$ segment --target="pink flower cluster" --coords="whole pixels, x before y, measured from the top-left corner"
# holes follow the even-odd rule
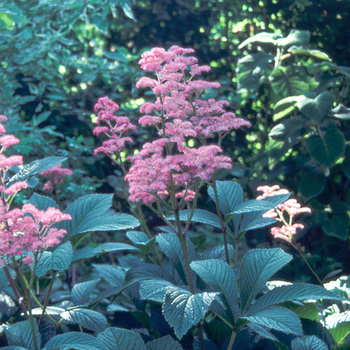
[[[303,207],[298,203],[296,199],[288,199],[287,201],[277,206],[276,209],[273,209],[263,214],[263,217],[274,218],[283,223],[283,227],[274,227],[271,229],[271,233],[275,238],[279,238],[291,242],[293,237],[296,233],[298,228],[303,230],[304,226],[299,223],[292,223],[295,216],[301,213],[311,213],[311,209],[307,207]],[[264,193],[256,198],[259,200],[267,197],[290,193],[285,189],[280,189],[280,186],[276,185],[272,186],[261,186],[256,189]]]
[[[249,122],[235,116],[233,112],[225,112],[224,107],[228,105],[227,101],[204,100],[200,97],[207,88],[220,88],[219,83],[193,79],[194,77],[210,70],[209,66],[199,66],[195,57],[185,55],[192,53],[194,49],[185,49],[178,46],[173,46],[167,51],[162,48],[154,48],[150,51],[143,53],[139,62],[143,71],[155,71],[156,79],[142,77],[136,84],[137,88],[149,86],[157,97],[155,103],[148,102],[143,105],[140,110],[144,115],[139,119],[139,124],[146,126],[155,126],[158,131],[160,138],[150,143],[145,143],[139,153],[133,157],[133,163],[125,179],[129,182],[130,190],[129,200],[149,204],[160,198],[166,199],[171,191],[175,191],[175,197],[181,199],[183,196],[186,201],[194,198],[194,187],[197,182],[210,181],[215,170],[222,168],[231,169],[231,158],[220,155],[222,149],[216,145],[206,145],[206,140],[212,133],[217,133],[221,139],[234,129],[246,126],[251,126]],[[186,138],[195,138],[199,148],[191,148],[184,146]]]
[[[19,181],[9,186],[5,182],[6,177],[8,170],[17,165],[22,165],[22,156],[17,155],[6,157],[2,152],[10,146],[20,142],[12,135],[0,136],[0,143],[2,146],[0,150],[0,265],[5,265],[10,257],[21,256],[30,252],[40,252],[58,243],[61,237],[66,234],[66,230],[54,228],[53,225],[59,221],[72,219],[69,214],[63,214],[60,210],[53,208],[49,208],[45,211],[40,211],[31,204],[27,204],[23,205],[22,209],[9,209],[9,197],[13,196],[20,190],[27,187],[27,183],[23,181]],[[30,264],[32,261],[32,256],[28,255],[23,258],[23,263]],[[0,134],[5,134],[6,130],[3,124],[0,123]],[[7,122],[7,118],[0,114],[0,122]]]
[[[54,190],[59,183],[63,183],[63,177],[66,176],[71,176],[73,172],[69,169],[65,168],[61,168],[61,164],[42,172],[39,174],[44,176],[49,179],[48,180],[45,184],[43,188],[44,191],[50,191]]]
[[[132,139],[123,135],[129,131],[136,131],[136,126],[130,122],[129,118],[125,117],[119,117],[114,114],[119,110],[119,106],[107,97],[104,97],[99,99],[97,104],[95,106],[95,111],[99,111],[96,123],[97,125],[104,124],[104,126],[97,126],[93,131],[94,135],[98,136],[102,133],[106,135],[109,139],[106,141],[104,141],[101,147],[95,149],[94,154],[101,153],[105,154],[110,157],[114,155],[118,155],[125,146],[126,142],[132,142]]]

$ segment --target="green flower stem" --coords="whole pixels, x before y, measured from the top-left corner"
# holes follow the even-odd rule
[[[236,337],[236,333],[237,335],[236,331],[233,331],[231,335],[230,341],[228,346],[227,350],[232,350],[233,345]]]
[[[41,323],[45,314],[45,312],[49,302],[50,296],[54,282],[56,278],[55,274],[52,274],[52,276],[48,289],[47,294],[45,298],[44,303],[42,307],[42,313],[39,319],[38,324],[38,328],[40,328]],[[55,323],[56,325],[56,322]]]
[[[321,286],[323,287],[323,283],[322,281],[311,266],[307,260],[305,256],[298,246],[298,245],[292,241],[290,242],[293,248],[296,249],[299,254],[308,267],[309,269],[315,277]]]
[[[23,274],[20,270],[15,261],[14,264],[14,268],[18,279],[20,283],[23,290],[24,296],[26,303],[27,308],[33,340],[34,350],[40,350],[37,343],[36,335],[36,331],[34,322],[34,318],[32,313],[31,298],[30,288],[28,283]]]

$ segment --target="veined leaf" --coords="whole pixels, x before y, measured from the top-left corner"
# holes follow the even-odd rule
[[[225,246],[221,245],[223,246],[218,246],[211,248],[210,248],[201,254],[197,256],[197,260],[201,260],[216,259],[224,261],[226,261]],[[234,249],[232,245],[227,246],[229,258],[233,258],[234,254]]]
[[[267,201],[263,200],[249,200],[237,206],[233,212],[235,214],[241,214],[245,213],[254,212],[267,211],[274,208],[276,206],[275,205]]]
[[[285,308],[277,306],[273,306],[265,309],[258,312],[253,315],[246,317],[241,318],[249,321],[253,323],[267,328],[273,330],[279,331],[287,334],[291,334],[301,336],[303,335],[302,325],[297,315],[293,312]]]
[[[88,300],[90,295],[93,291],[94,290],[96,285],[99,281],[98,279],[94,279],[96,280],[92,280],[75,284],[72,289],[71,295],[73,303],[76,305],[81,305],[85,304]]]
[[[68,323],[79,324],[83,327],[96,332],[100,332],[104,330],[107,326],[107,320],[104,315],[96,311],[88,309],[80,308],[76,308],[67,310],[59,315]]]
[[[52,207],[57,209],[59,208],[58,205],[52,198],[40,195],[39,195],[36,193],[34,193],[28,202],[34,205],[37,209],[46,211],[49,207]]]
[[[115,287],[121,286],[124,284],[126,272],[119,265],[101,264],[92,264],[93,266],[102,278],[106,281],[112,286],[117,286]]]
[[[247,326],[256,333],[263,337],[267,339],[269,339],[273,341],[278,341],[278,339],[264,327],[259,325],[255,323],[249,323]]]
[[[215,292],[221,292],[223,297],[224,303],[230,310],[233,316],[236,317],[238,313],[238,290],[236,277],[230,266],[226,263],[220,260],[214,259],[198,261],[193,261],[190,266]]]
[[[240,272],[241,305],[242,313],[245,317],[245,311],[256,296],[262,289],[265,285],[269,278],[289,262],[292,260],[292,256],[286,253],[280,248],[275,248],[273,249],[256,249],[248,251],[244,256],[242,262]]]
[[[208,292],[193,294],[187,290],[178,287],[169,287],[162,306],[163,313],[166,320],[174,330],[178,338],[181,339],[186,332],[193,326],[203,319],[208,311],[211,304],[218,294],[219,293],[206,293]]]
[[[296,283],[294,284],[275,288],[259,298],[256,301],[249,309],[245,314],[247,316],[251,315],[272,305],[275,305],[287,301],[302,301],[310,299],[323,299],[338,300],[342,300],[342,298],[334,293],[327,290],[319,286],[310,284],[302,283]]]
[[[100,344],[95,337],[91,335],[86,333],[76,332],[67,332],[69,333],[60,334],[55,336],[48,341],[45,345],[45,350],[55,350],[64,346],[69,348],[70,347],[76,349],[76,346],[80,347],[85,346],[87,350],[91,350],[93,349],[100,350]]]
[[[72,259],[73,255],[73,251],[71,243],[69,241],[56,248],[53,252],[45,251],[42,255],[36,267],[36,271],[35,272],[38,277],[44,276],[48,271],[52,270],[56,270],[62,272],[66,270],[70,266]]]
[[[146,280],[140,281],[140,296],[141,300],[151,300],[153,301],[162,303],[166,294],[168,286],[169,287],[175,287],[175,285],[170,282],[166,280],[158,279],[150,279]]]
[[[120,328],[113,328],[108,328],[97,336],[97,339],[100,344],[101,348],[105,350],[146,350],[146,346],[143,341],[140,335],[133,331]]]
[[[18,322],[14,324],[7,326],[5,332],[8,344],[8,345],[12,346],[16,346],[23,347],[30,350],[35,350],[33,336],[29,320],[25,320],[27,321]],[[36,343],[40,349],[41,340],[36,321],[34,319],[34,324]]]
[[[327,346],[322,340],[315,336],[302,336],[304,337],[299,337],[292,340],[291,346],[292,350],[328,350]]]
[[[139,224],[138,220],[131,215],[115,213],[109,209],[111,207],[113,194],[92,194],[90,195],[86,195],[79,198],[70,205],[69,207],[64,211],[72,216],[72,220],[63,222],[59,227],[66,229],[69,235],[72,235],[80,233],[96,231],[111,231],[131,229],[140,225]]]
[[[191,222],[196,222],[210,225],[219,228],[221,228],[221,224],[218,216],[208,211],[200,209],[195,209],[192,218],[191,217]],[[179,212],[179,216],[181,221],[187,221],[190,215],[191,211],[184,210]],[[171,214],[171,216],[166,219],[170,220],[175,220],[175,216]]]
[[[146,346],[147,350],[183,350],[183,349],[180,344],[176,341],[169,335],[160,338],[147,343]]]
[[[215,181],[216,186],[220,211],[225,215],[229,214],[229,213],[233,212],[237,205],[240,205],[243,201],[243,191],[241,187],[237,182],[233,181]],[[208,187],[208,193],[212,200],[216,203],[215,194],[213,187]]]

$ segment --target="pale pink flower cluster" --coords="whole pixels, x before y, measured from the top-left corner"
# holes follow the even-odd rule
[[[304,225],[297,223],[292,223],[295,216],[301,213],[311,213],[311,209],[307,207],[303,207],[298,203],[296,199],[288,199],[287,201],[277,206],[276,209],[272,209],[261,216],[269,218],[274,218],[283,223],[283,227],[274,227],[271,229],[271,233],[275,238],[279,238],[291,242],[293,237],[296,233],[298,228],[303,230]],[[260,186],[256,190],[264,193],[256,198],[259,200],[267,197],[279,195],[284,194],[289,194],[288,190],[282,189],[277,185],[272,186]]]
[[[132,138],[124,136],[124,134],[130,131],[136,131],[136,126],[130,122],[129,118],[125,117],[119,117],[114,114],[119,110],[119,106],[107,97],[104,97],[99,99],[97,104],[95,106],[95,111],[100,110],[96,122],[97,125],[104,124],[104,126],[100,126],[96,127],[93,131],[94,135],[98,136],[102,133],[106,135],[109,139],[103,142],[102,146],[95,149],[94,154],[101,153],[105,154],[110,157],[117,154],[117,156],[125,146],[126,142],[132,142]]]
[[[0,150],[0,251],[0,265],[5,265],[10,257],[21,256],[30,252],[39,252],[59,243],[61,237],[66,234],[66,230],[54,228],[53,225],[58,222],[71,219],[70,214],[63,214],[60,210],[53,208],[49,208],[45,211],[40,211],[31,204],[27,204],[23,205],[22,209],[14,209],[10,210],[8,203],[9,197],[14,195],[19,191],[27,187],[27,183],[23,181],[19,181],[9,186],[5,182],[6,177],[8,170],[17,165],[22,165],[22,156],[17,155],[6,157],[2,152],[9,147],[20,142],[12,135],[0,136],[0,143],[2,146]],[[32,256],[28,255],[23,257],[22,261],[27,264],[32,263]],[[0,134],[5,134],[6,130],[3,124],[0,123]],[[0,115],[0,122],[5,122],[8,120],[5,116]]]
[[[139,110],[144,114],[139,120],[139,124],[146,126],[155,126],[159,133],[160,138],[144,145],[139,153],[133,157],[133,163],[125,179],[129,182],[130,192],[129,200],[149,204],[160,198],[165,200],[171,191],[175,191],[175,197],[179,199],[191,200],[195,197],[194,187],[197,182],[210,181],[215,171],[220,168],[231,169],[231,159],[219,154],[223,151],[218,145],[206,145],[206,140],[212,133],[217,133],[221,139],[232,130],[245,126],[250,126],[249,122],[236,117],[234,113],[225,111],[223,107],[228,105],[227,101],[204,100],[200,97],[207,88],[220,88],[220,83],[192,79],[194,77],[210,70],[209,66],[199,66],[195,57],[185,55],[192,53],[194,49],[185,49],[178,46],[172,46],[169,51],[162,48],[155,48],[142,54],[140,64],[142,69],[146,71],[155,71],[156,79],[144,77],[137,82],[136,87],[149,87],[157,97],[155,103],[147,102]],[[187,138],[193,138],[197,140],[198,148],[192,148],[184,146]]]
[[[73,174],[72,170],[65,168],[61,168],[61,164],[40,173],[40,175],[42,175],[49,179],[48,180],[45,184],[43,188],[44,191],[50,191],[54,190],[59,183],[63,183],[63,177],[66,176],[70,176]]]

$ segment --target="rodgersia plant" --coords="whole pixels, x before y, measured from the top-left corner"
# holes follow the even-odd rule
[[[220,87],[219,83],[209,83],[196,77],[210,69],[206,66],[198,66],[194,57],[187,56],[194,51],[176,46],[167,51],[158,47],[144,53],[140,61],[141,68],[155,73],[156,79],[143,77],[136,86],[152,88],[156,101],[145,103],[141,108],[140,125],[157,128],[157,137],[147,142],[125,162],[124,155],[132,143],[132,134],[138,131],[126,116],[116,116],[119,106],[105,97],[100,99],[95,107],[98,112],[94,134],[108,137],[94,153],[105,153],[121,168],[129,185],[130,210],[139,220],[128,214],[117,214],[110,210],[113,195],[95,194],[84,196],[69,205],[62,213],[53,199],[35,194],[20,208],[12,209],[14,195],[19,190],[36,184],[35,175],[47,172],[54,174],[65,158],[51,157],[22,166],[20,156],[5,157],[1,154],[2,169],[1,186],[2,203],[0,212],[3,222],[0,238],[3,266],[0,276],[1,295],[12,300],[6,311],[7,323],[1,326],[7,340],[6,350],[73,349],[99,350],[132,349],[150,350],[165,349],[238,349],[268,346],[301,350],[313,343],[326,350],[326,344],[312,332],[305,333],[299,315],[310,306],[301,302],[310,299],[342,299],[337,295],[313,284],[267,283],[274,274],[293,258],[280,248],[250,250],[240,259],[238,254],[239,242],[247,231],[277,223],[268,212],[291,200],[287,192],[257,200],[244,201],[242,188],[236,181],[215,181],[215,172],[219,169],[231,169],[232,160],[223,153],[222,140],[234,130],[250,124],[246,121],[225,110],[228,101],[202,98],[206,89]],[[198,242],[195,227],[204,223],[207,237],[215,234],[210,228],[220,232],[223,244],[204,249]],[[114,234],[108,235],[108,242],[100,243],[99,236],[94,234],[88,246],[83,243],[92,232],[125,230],[130,243],[113,242]],[[203,186],[208,186],[208,194],[218,210],[214,213],[197,208],[198,197],[204,193]],[[85,260],[107,253],[113,263],[97,263],[84,265]],[[166,225],[158,227],[148,226],[147,215],[150,211],[157,215]],[[0,140],[4,148],[19,141],[12,136]],[[317,334],[326,337],[323,328],[317,328]],[[9,176],[8,170],[17,170],[13,176]],[[121,251],[133,254],[112,254]],[[11,315],[21,322],[12,322]],[[142,231],[133,230],[141,225]]]

